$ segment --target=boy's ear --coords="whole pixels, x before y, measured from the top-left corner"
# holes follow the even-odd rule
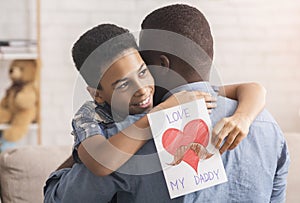
[[[99,104],[103,103],[105,102],[102,97],[101,94],[100,90],[96,89],[97,88],[93,88],[89,86],[88,85],[87,90],[93,99]]]

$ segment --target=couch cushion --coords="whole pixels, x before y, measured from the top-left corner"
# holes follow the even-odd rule
[[[2,203],[16,203],[26,202],[30,203],[39,202],[37,203],[43,202],[43,186],[50,173],[56,169],[67,157],[71,155],[71,146],[29,146],[10,150],[9,150],[0,154],[0,183],[1,187]]]

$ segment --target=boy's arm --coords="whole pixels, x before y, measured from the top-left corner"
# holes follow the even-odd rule
[[[105,176],[117,170],[121,166],[129,159],[152,137],[147,116],[146,115],[132,125],[107,139],[100,134],[92,136],[85,138],[79,140],[83,140],[79,145],[77,150],[80,160],[84,163],[86,167],[96,175],[101,176]],[[194,91],[196,92],[183,92],[177,93],[172,96],[150,111],[153,112],[158,110],[167,108],[181,104],[187,102],[198,99],[203,98],[203,94],[200,92]],[[82,123],[86,126],[91,126],[91,123]],[[81,118],[84,120],[88,120],[88,118]],[[75,137],[76,135],[76,126],[75,128]],[[86,129],[84,130],[91,131]]]
[[[90,137],[86,139],[79,145],[78,150],[78,154],[82,162],[89,168],[96,168],[101,172],[92,171],[97,175],[102,176],[107,175],[116,170],[120,164],[120,167],[123,163],[116,160],[111,160],[110,157],[118,157],[119,159],[128,160],[137,150],[148,140],[143,138],[135,139],[126,135],[137,135],[138,133],[134,131],[130,132],[135,125],[139,126],[140,122],[142,125],[148,121],[145,115],[141,120],[137,122],[127,129],[125,129],[123,133],[121,132],[113,136],[108,141],[104,136],[95,134]],[[72,168],[75,162],[72,155],[66,159],[56,170],[59,170],[65,168]],[[99,152],[101,154],[107,155],[108,151],[109,152],[114,154],[109,154],[109,156],[103,157],[94,156],[94,154]],[[150,136],[149,129],[145,129],[141,134]],[[97,120],[93,121],[95,126],[98,125]],[[119,165],[114,166],[117,162]],[[120,143],[122,144],[120,148]]]
[[[226,85],[220,88],[219,93],[221,96],[225,96],[232,99],[238,100],[238,105],[236,110],[234,114],[230,117],[224,118],[219,121],[216,125],[213,130],[213,139],[218,149],[220,146],[220,152],[222,153],[228,149],[234,149],[247,135],[249,131],[249,127],[256,117],[262,110],[265,105],[266,90],[263,86],[257,83],[245,83],[241,84]],[[222,141],[226,138],[226,140],[221,147]]]
[[[78,148],[78,155],[80,159],[85,165],[88,169],[92,171],[95,175],[100,176],[105,176],[117,170],[121,166],[137,152],[147,141],[151,136],[151,130],[150,132],[147,116],[145,116],[138,120],[132,125],[120,132],[112,136],[108,139],[101,135],[99,136],[93,136],[88,138],[81,142]]]
[[[238,84],[228,85],[221,87],[220,86],[220,90],[219,94],[223,96],[225,96],[232,99],[238,100],[239,104],[235,112],[236,113],[244,114],[252,122],[265,106],[266,93],[266,89],[261,85],[258,83],[241,83],[243,84]]]

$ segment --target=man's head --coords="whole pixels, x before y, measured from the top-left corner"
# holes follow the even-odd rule
[[[77,69],[89,86],[88,89],[89,92],[96,102],[101,103],[105,102],[111,105],[112,111],[123,117],[129,114],[143,113],[152,107],[152,99],[154,92],[154,81],[144,62],[138,52],[136,42],[134,36],[126,29],[110,24],[101,24],[89,30],[80,37],[74,45],[72,51],[73,60]]]
[[[201,80],[205,81],[209,80],[210,69],[213,56],[213,40],[208,22],[202,13],[197,9],[188,5],[176,4],[157,9],[145,17],[142,23],[142,32],[140,42],[140,46],[141,50],[147,50],[147,43],[153,43],[157,40],[158,42],[162,37],[165,41],[161,41],[160,44],[167,43],[175,50],[182,49],[182,54],[192,55],[192,59],[185,59],[178,55],[176,56],[171,53],[173,50],[169,47],[171,51],[168,53],[160,51],[143,51],[142,55],[146,62],[153,65],[161,65],[165,66],[169,64],[169,68],[173,70],[183,77],[188,82],[195,82]],[[176,34],[179,36],[186,38],[194,43],[193,48],[185,42],[174,35],[173,36],[168,33],[168,37],[163,37],[163,32],[159,33],[155,32],[155,37],[147,35],[147,29],[171,32]],[[194,47],[198,47],[196,52]]]

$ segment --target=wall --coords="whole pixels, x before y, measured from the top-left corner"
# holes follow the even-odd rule
[[[126,27],[133,31],[139,30],[140,23],[147,13],[159,7],[172,3],[181,2],[196,6],[207,16],[213,31],[215,42],[215,63],[217,68],[222,76],[223,83],[231,83],[251,81],[256,81],[262,83],[268,91],[267,100],[267,107],[275,117],[284,131],[300,131],[300,118],[299,114],[300,104],[300,87],[299,83],[300,75],[300,43],[299,39],[300,33],[300,2],[296,0],[288,0],[284,2],[277,0],[267,0],[263,1],[257,0],[192,0],[188,1],[154,0],[117,0],[113,1],[93,0],[82,1],[78,0],[41,0],[41,32],[42,60],[43,64],[42,71],[42,124],[43,144],[50,145],[72,144],[72,140],[70,123],[76,107],[85,99],[81,98],[73,99],[73,90],[78,76],[72,63],[70,51],[73,44],[82,33],[99,23],[110,22]],[[6,0],[0,4],[10,4]]]

